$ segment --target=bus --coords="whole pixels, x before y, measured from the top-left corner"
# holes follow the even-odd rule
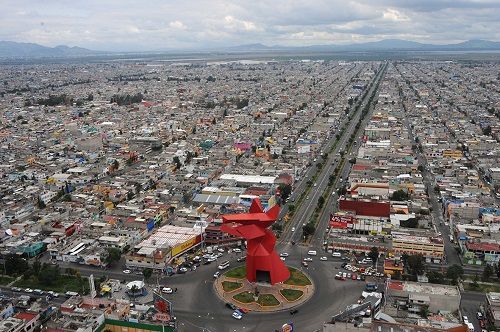
[[[229,261],[225,261],[221,263],[218,267],[219,270],[223,270],[229,267]]]

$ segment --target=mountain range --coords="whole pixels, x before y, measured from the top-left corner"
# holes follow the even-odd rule
[[[379,41],[344,45],[335,44],[302,46],[279,46],[281,45],[268,46],[261,44],[248,44],[216,49],[204,49],[190,50],[189,52],[219,51],[230,52],[251,52],[280,51],[337,52],[343,52],[396,51],[495,51],[500,50],[500,42],[489,41],[485,40],[470,40],[455,44],[446,44],[436,45],[396,39],[388,39]],[[106,52],[91,50],[79,47],[69,47],[64,45],[53,47],[48,47],[32,43],[20,43],[9,41],[0,41],[0,58],[20,58],[69,57],[77,57],[94,55],[113,54],[113,52]]]

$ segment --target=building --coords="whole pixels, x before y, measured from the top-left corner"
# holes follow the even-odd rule
[[[454,312],[459,310],[461,296],[457,286],[453,286],[414,282],[392,281],[388,281],[387,290],[389,298],[390,297],[404,301],[407,303],[409,310],[413,307],[417,313],[422,305],[428,306],[429,311],[435,313],[442,311]]]
[[[135,269],[150,268],[163,270],[167,262],[189,250],[201,243],[201,234],[204,229],[196,228],[198,229],[169,225],[165,225],[153,233],[146,239],[135,246],[130,253],[125,256],[127,268]]]
[[[486,294],[486,317],[490,323],[496,327],[500,327],[500,293],[492,292],[490,292]]]
[[[400,277],[402,275],[404,270],[404,266],[402,261],[398,261],[391,259],[387,259],[385,260],[384,261],[384,274],[394,276],[394,275],[399,273]]]
[[[392,251],[397,254],[420,255],[429,259],[433,259],[436,263],[444,258],[444,243],[441,237],[428,237],[411,235],[400,233],[392,233]]]

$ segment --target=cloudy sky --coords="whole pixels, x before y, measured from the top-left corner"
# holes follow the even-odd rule
[[[22,0],[12,1],[0,0],[0,40],[37,43],[48,46],[64,45],[85,47],[98,50],[124,50],[131,51],[199,48],[231,46],[252,43],[275,45],[345,44],[394,38],[433,43],[452,43],[472,39],[484,39],[500,41],[500,0],[268,0],[46,0]]]

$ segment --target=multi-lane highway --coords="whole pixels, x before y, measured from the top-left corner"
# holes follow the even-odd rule
[[[325,165],[321,170],[314,185],[305,200],[297,208],[294,216],[280,238],[280,243],[283,248],[288,248],[292,242],[299,242],[302,238],[302,228],[304,224],[308,222],[317,204],[319,197],[323,195],[328,186],[328,181],[329,177],[340,163],[343,163],[344,167],[340,174],[342,179],[346,179],[349,171],[349,164],[345,163],[339,152],[345,149],[350,136],[353,134],[362,113],[362,109],[366,106],[370,97],[378,88],[378,84],[384,75],[387,64],[382,64],[369,85],[371,87],[352,105],[351,112],[356,112],[347,124],[347,128],[343,132],[337,144],[333,150],[324,161]],[[312,244],[319,248],[323,233],[326,228],[325,223],[327,223],[324,213],[320,215],[320,222],[317,228]],[[335,143],[335,139],[331,140],[323,151],[330,151]],[[331,205],[329,201],[324,205],[324,209]],[[348,158],[349,151],[345,151],[345,158]],[[335,184],[336,186],[340,177],[337,177]],[[296,190],[295,194],[299,195],[301,193]],[[360,126],[360,131],[364,126]]]

